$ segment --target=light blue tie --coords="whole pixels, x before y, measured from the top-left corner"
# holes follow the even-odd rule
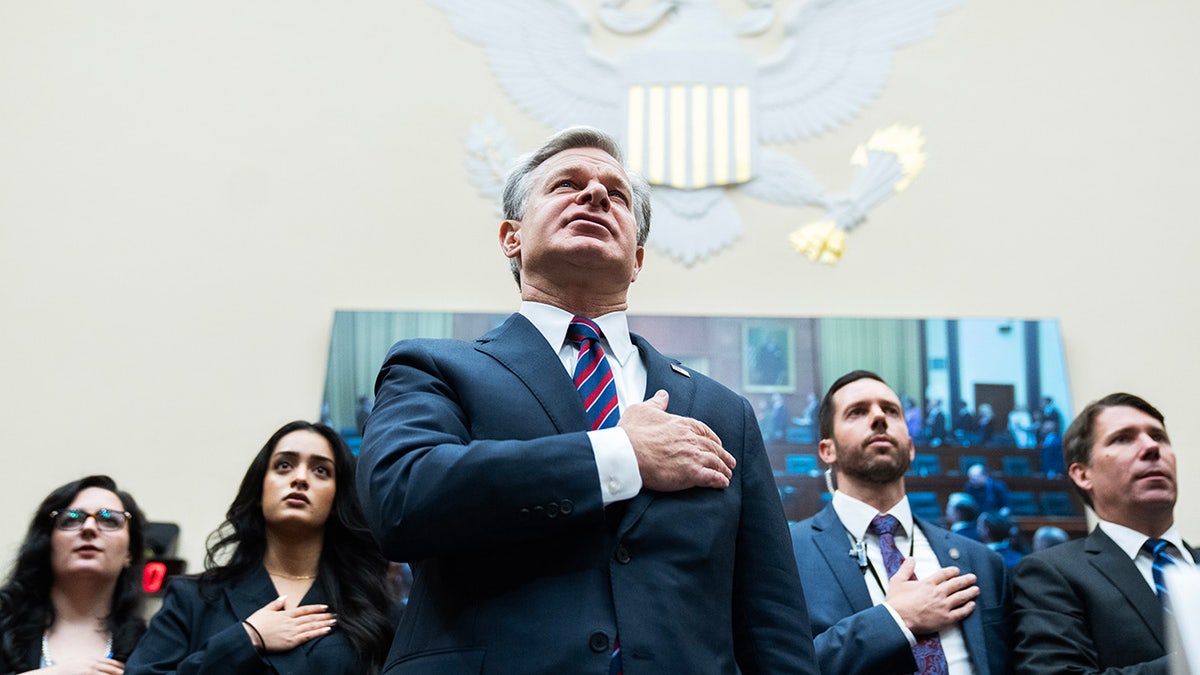
[[[1168,548],[1172,545],[1168,541],[1156,538],[1149,538],[1141,548],[1152,557],[1152,575],[1156,591],[1165,612],[1170,613],[1168,592],[1164,580],[1163,571],[1165,567],[1175,565],[1176,561],[1168,554]]]

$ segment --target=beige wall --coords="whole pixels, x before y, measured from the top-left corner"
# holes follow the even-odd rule
[[[219,522],[249,459],[273,429],[289,419],[317,415],[332,311],[338,308],[506,311],[518,301],[495,242],[496,217],[465,179],[462,142],[468,126],[493,113],[526,149],[550,132],[517,110],[492,80],[482,50],[453,36],[444,15],[423,3],[392,0],[246,2],[242,0],[89,2],[0,0],[0,443],[9,466],[1,493],[0,552],[12,551],[36,502],[52,487],[89,472],[108,471],[137,496],[151,517],[183,525],[183,552],[197,569],[204,536]],[[726,251],[689,269],[652,251],[630,298],[634,312],[673,314],[1060,317],[1076,405],[1115,389],[1135,390],[1162,407],[1172,425],[1185,486],[1200,487],[1199,420],[1188,413],[1198,375],[1195,253],[1200,240],[1191,215],[1200,148],[1193,69],[1200,60],[1200,4],[1188,0],[970,0],[944,17],[934,38],[897,52],[892,78],[880,99],[851,125],[793,149],[834,190],[849,184],[848,154],[875,129],[896,122],[919,123],[928,139],[929,165],[911,189],[874,211],[838,267],[817,266],[788,249],[785,235],[817,214],[733,197],[748,226],[745,236]],[[1178,512],[1197,512],[1196,493],[1184,492]],[[1183,534],[1200,540],[1197,523],[1188,521]]]

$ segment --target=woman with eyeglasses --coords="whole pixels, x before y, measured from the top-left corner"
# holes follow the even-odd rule
[[[15,673],[33,672],[46,675],[86,673],[121,674],[127,658],[146,627],[141,613],[140,577],[144,556],[143,517],[135,501],[107,476],[93,475],[65,484],[49,494],[37,509],[17,556],[10,579],[0,588],[0,671]]]
[[[200,674],[320,673],[324,675],[379,673],[392,637],[392,603],[385,586],[387,563],[369,534],[355,493],[354,460],[342,438],[328,426],[299,421],[287,424],[272,435],[250,465],[222,526],[211,536],[205,572],[197,578],[176,579],[169,585],[163,604],[127,665],[127,675]]]

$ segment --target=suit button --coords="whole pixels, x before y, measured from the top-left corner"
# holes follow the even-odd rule
[[[630,563],[631,557],[627,549],[623,546],[618,546],[614,553],[614,557],[617,562],[623,565]]]
[[[551,502],[545,505],[546,515],[550,518],[555,518],[559,514],[560,508],[558,504],[559,503]]]
[[[603,653],[608,651],[609,643],[608,636],[602,632],[594,632],[589,639],[589,645],[592,650],[597,653]]]
[[[540,517],[545,515],[545,511],[544,506],[538,505],[533,507],[532,511],[534,515]]]
[[[526,520],[530,519],[531,513],[528,508],[523,508],[519,510],[519,515],[521,519]]]
[[[573,511],[573,502],[569,500],[563,500],[560,504],[560,510],[561,514],[566,515],[570,515]]]

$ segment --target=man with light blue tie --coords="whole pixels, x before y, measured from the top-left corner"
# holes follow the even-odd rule
[[[659,354],[643,339],[629,332],[625,313],[628,288],[640,273],[650,220],[648,185],[622,168],[617,142],[598,130],[578,126],[561,132],[518,162],[506,185],[499,242],[522,292],[519,312],[473,343],[448,340],[406,340],[392,348],[377,379],[375,408],[367,423],[357,475],[370,526],[389,558],[413,563],[414,584],[384,672],[389,674],[642,673],[817,673],[802,592],[788,543],[783,511],[752,407],[743,397]]]
[[[859,369],[842,376],[830,386],[820,407],[818,456],[836,472],[837,487],[830,504],[813,517],[791,526],[794,554],[799,567],[821,672],[848,675],[919,673],[923,675],[1002,675],[1009,671],[1008,574],[1002,559],[982,544],[913,516],[906,494],[904,476],[915,453],[899,398],[878,374]]]
[[[1163,610],[1171,605],[1162,582],[1162,570],[1172,565],[1195,565],[1198,552],[1182,541],[1173,513],[1177,497],[1176,460],[1162,413],[1142,398],[1128,393],[1114,393],[1088,404],[1068,428],[1062,442],[1067,472],[1077,492],[1095,512],[1099,523],[1087,538],[1064,543],[1026,557],[1014,570],[1014,587],[1017,673],[1129,673],[1166,675],[1170,669]]]

